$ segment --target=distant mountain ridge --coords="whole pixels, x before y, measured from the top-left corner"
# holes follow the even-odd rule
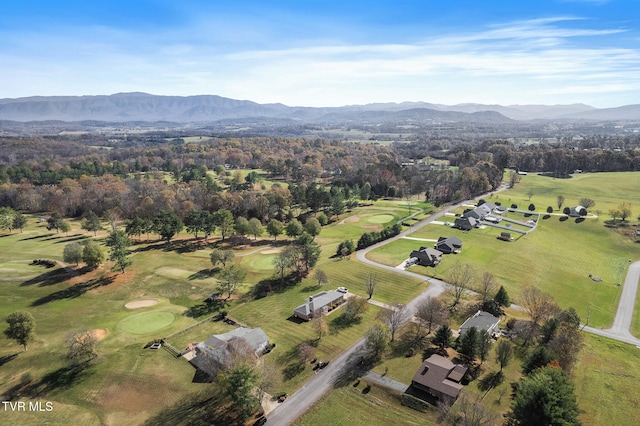
[[[331,123],[359,121],[440,122],[508,123],[514,120],[640,120],[640,105],[631,105],[615,108],[599,109],[583,104],[561,105],[513,105],[509,106],[474,104],[462,104],[450,106],[423,102],[379,103],[338,107],[293,107],[280,104],[261,104],[247,100],[237,100],[214,95],[178,96],[161,96],[135,92],[110,95],[80,96],[39,96],[11,99],[0,99],[0,120],[9,120],[22,122],[58,120],[69,122],[92,120],[111,122],[160,121],[183,123],[255,118],[268,118],[280,120],[293,120],[304,123]]]

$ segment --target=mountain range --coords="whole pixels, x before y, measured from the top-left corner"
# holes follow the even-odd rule
[[[381,103],[335,107],[293,107],[282,104],[261,104],[246,100],[238,100],[212,95],[184,96],[162,96],[143,93],[119,93],[114,95],[33,97],[0,99],[0,119],[20,122],[56,120],[70,122],[90,120],[113,122],[145,121],[150,122],[165,121],[177,123],[203,123],[223,120],[268,119],[301,123],[398,122],[446,122],[505,123],[527,120],[595,120],[599,121],[624,120],[640,120],[640,104],[601,109],[583,104],[557,105],[509,105],[460,104],[451,106],[421,102]]]

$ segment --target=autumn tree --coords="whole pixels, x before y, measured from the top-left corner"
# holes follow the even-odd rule
[[[61,225],[63,222],[63,217],[57,212],[55,212],[51,214],[51,215],[47,220],[47,229],[50,230],[55,229],[57,234],[59,232]]]
[[[21,233],[26,225],[27,225],[27,217],[21,213],[20,212],[16,212],[13,218],[13,229],[19,229]]]
[[[543,292],[536,287],[530,286],[524,288],[521,295],[520,304],[531,319],[531,320],[536,327],[540,325],[545,320],[550,318],[560,310],[551,296],[547,293]]]
[[[315,349],[312,345],[307,342],[304,342],[298,346],[298,353],[299,359],[301,364],[305,364],[315,358]]]
[[[341,316],[346,323],[351,323],[359,320],[364,312],[368,309],[368,305],[367,300],[361,297],[355,296],[348,299],[345,306],[342,310]]]
[[[584,197],[580,199],[579,204],[580,205],[587,209],[589,209],[594,206],[595,206],[596,202],[593,199]]]
[[[27,344],[35,339],[35,327],[36,325],[35,320],[29,312],[23,311],[18,311],[10,314],[5,320],[8,324],[8,328],[4,332],[5,336],[23,346],[25,353],[27,350]]]
[[[620,217],[623,222],[629,217],[632,215],[631,206],[631,204],[627,202],[622,202],[617,208]]]

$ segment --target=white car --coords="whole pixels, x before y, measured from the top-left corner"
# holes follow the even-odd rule
[[[338,287],[336,291],[343,293],[347,293],[348,292],[347,288],[343,287]]]

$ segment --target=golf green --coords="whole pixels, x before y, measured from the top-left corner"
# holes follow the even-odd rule
[[[157,311],[153,312],[146,312],[130,316],[124,319],[120,323],[120,328],[125,331],[132,334],[145,334],[157,331],[166,327],[173,323],[175,319],[175,314],[170,312],[162,311]]]
[[[389,214],[379,214],[367,218],[367,222],[371,223],[380,224],[386,223],[392,221],[395,217]]]
[[[249,263],[250,267],[257,270],[270,270],[274,268],[273,261],[277,254],[256,254],[252,256],[252,257]]]

